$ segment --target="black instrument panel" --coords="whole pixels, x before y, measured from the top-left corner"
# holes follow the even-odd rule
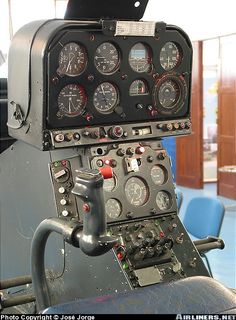
[[[150,217],[176,211],[176,198],[174,190],[169,158],[159,142],[152,145],[139,143],[132,143],[128,144],[121,144],[97,149],[95,146],[92,152],[93,157],[91,161],[91,168],[98,169],[108,166],[112,167],[113,171],[113,177],[104,181],[103,187],[104,191],[105,207],[108,223],[112,223],[120,221],[131,220],[135,218]]]
[[[73,29],[61,32],[49,47],[48,64],[47,125],[48,129],[78,128],[88,126],[115,124],[136,123],[183,118],[189,117],[189,93],[191,85],[191,47],[182,34],[176,29],[168,28],[157,37],[115,36],[106,35],[101,31],[80,31]]]

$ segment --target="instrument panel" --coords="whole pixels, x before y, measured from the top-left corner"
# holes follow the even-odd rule
[[[152,218],[159,215],[176,212],[177,208],[171,168],[170,160],[160,141],[155,142],[129,143],[95,146],[87,149],[91,169],[100,169],[106,167],[111,167],[114,175],[108,179],[104,179],[103,189],[104,191],[104,200],[107,222],[113,224],[119,222],[142,218]],[[59,217],[64,218],[77,218],[80,222],[83,211],[83,201],[75,201],[75,197],[71,192],[76,173],[76,168],[73,163],[78,161],[71,159],[67,159],[60,161],[56,161],[50,164],[52,180],[54,188]]]
[[[101,148],[92,148],[91,161],[91,167],[97,169],[108,166],[112,167],[114,174],[112,178],[104,180],[104,186],[103,184],[105,203],[105,208],[108,222],[112,223],[120,221],[129,220],[136,218],[147,217],[176,211],[176,198],[174,190],[169,158],[159,142],[150,145],[141,143],[122,144]]]
[[[14,39],[11,47],[10,62],[12,66],[11,74],[23,73],[23,70],[30,70],[21,83],[17,82],[17,90],[14,76],[9,78],[9,113],[8,122],[11,135],[44,150],[78,146],[98,145],[102,143],[110,143],[115,140],[119,142],[134,141],[157,138],[168,136],[186,135],[191,133],[190,106],[192,51],[191,43],[187,35],[179,28],[162,23],[136,22],[137,30],[133,29],[134,34],[128,31],[133,25],[133,21],[122,22],[127,31],[119,31],[118,22],[106,20],[96,21],[78,21],[53,20],[49,21],[31,24],[31,29],[26,26],[21,29]],[[19,51],[18,36],[25,39],[24,51]],[[17,55],[22,61],[22,65],[13,63]],[[140,32],[142,27],[152,31],[147,33]],[[20,109],[16,114],[14,108]]]
[[[48,125],[52,128],[75,127],[111,124],[116,123],[139,122],[150,120],[172,119],[189,116],[189,101],[188,93],[190,86],[191,55],[186,40],[177,32],[166,32],[161,39],[146,37],[108,37],[103,34],[87,32],[83,33],[72,30],[62,34],[49,52],[49,66]],[[174,41],[170,41],[173,36]]]

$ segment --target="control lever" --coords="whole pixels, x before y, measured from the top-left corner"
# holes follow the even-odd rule
[[[112,178],[112,169],[109,167],[105,167],[104,170],[82,169],[76,171],[77,174],[74,187],[72,193],[84,201],[83,210],[84,210],[83,219],[83,230],[78,234],[79,240],[79,247],[84,253],[90,256],[96,256],[108,252],[119,240],[111,236],[107,235],[105,209],[103,191],[103,186],[104,178]]]
[[[221,239],[217,237],[207,237],[207,238],[199,240],[197,240],[193,241],[193,242],[197,249],[200,255],[206,253],[211,250],[216,249],[224,249],[225,245],[224,241]]]

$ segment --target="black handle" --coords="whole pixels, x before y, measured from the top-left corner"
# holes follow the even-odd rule
[[[207,237],[207,238],[199,240],[193,241],[193,242],[197,249],[200,254],[203,253],[205,253],[211,250],[216,249],[224,249],[225,245],[223,240],[219,238],[215,237]]]
[[[106,222],[106,218],[104,201],[103,190],[103,182],[104,180],[102,174],[98,170],[86,169],[77,170],[77,174],[75,186],[71,192],[80,198],[84,201],[83,210],[83,230],[79,236],[79,245],[82,251],[86,254],[91,256],[95,256],[100,255],[108,251],[117,243],[117,239],[113,237],[107,235]]]

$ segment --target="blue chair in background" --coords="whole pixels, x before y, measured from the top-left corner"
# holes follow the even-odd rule
[[[225,208],[223,204],[219,199],[210,197],[196,197],[191,200],[188,205],[186,211],[185,215],[183,219],[183,223],[189,234],[198,239],[203,239],[211,236],[214,237],[219,237],[220,231],[222,224],[225,212]],[[210,266],[207,256],[203,253],[200,255],[205,258],[209,271],[212,277],[212,272]]]
[[[183,201],[183,195],[182,191],[178,188],[175,189],[177,204],[178,210],[179,212]]]

